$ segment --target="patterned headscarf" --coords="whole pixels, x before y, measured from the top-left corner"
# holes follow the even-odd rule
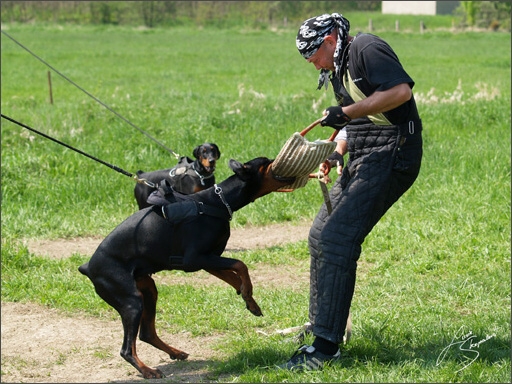
[[[337,27],[337,43],[334,55],[335,74],[338,76],[341,70],[342,55],[345,47],[350,27],[350,22],[341,15],[337,13],[325,14],[305,20],[299,29],[296,40],[296,45],[299,52],[305,59],[309,59],[314,54],[315,54],[323,42],[325,37],[331,33]],[[327,88],[329,80],[329,70],[323,68],[320,72],[317,89],[321,89],[323,85]]]

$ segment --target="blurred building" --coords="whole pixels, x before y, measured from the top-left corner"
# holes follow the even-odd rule
[[[436,15],[451,14],[455,8],[456,8],[460,5],[460,1],[382,1],[382,14],[398,14],[421,15]]]

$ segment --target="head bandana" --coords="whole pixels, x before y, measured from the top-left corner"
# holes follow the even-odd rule
[[[331,33],[337,27],[337,43],[335,52],[333,58],[334,58],[335,74],[338,75],[341,69],[341,64],[342,54],[345,47],[350,27],[350,22],[341,15],[337,13],[330,14],[325,14],[308,19],[302,24],[298,32],[296,40],[296,45],[299,52],[306,60],[315,54],[323,42],[325,37]],[[329,78],[329,70],[323,68],[320,72],[317,89],[321,89],[324,85],[327,89]]]

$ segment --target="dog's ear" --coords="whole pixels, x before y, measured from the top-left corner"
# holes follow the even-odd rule
[[[251,175],[252,175],[252,171],[251,173],[252,168],[250,163],[243,164],[233,159],[230,159],[229,164],[229,166],[234,172],[241,180],[245,181],[249,180]]]
[[[200,150],[202,146],[203,145],[198,145],[200,146],[195,147],[193,151],[193,156],[197,159],[201,158],[200,157]]]
[[[253,177],[256,173],[261,172],[262,169],[267,167],[272,161],[265,157],[258,157],[244,164],[241,163],[233,159],[229,160],[229,166],[235,173],[239,177],[243,180],[246,181]]]
[[[217,154],[217,159],[219,159],[221,157],[221,153],[219,148],[215,143],[211,143],[209,144],[213,147]]]
[[[237,174],[243,170],[244,165],[241,163],[233,159],[230,159],[229,162],[229,167]]]

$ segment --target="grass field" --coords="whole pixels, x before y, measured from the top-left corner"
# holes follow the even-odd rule
[[[353,309],[355,336],[343,353],[342,362],[313,375],[284,373],[267,367],[286,360],[296,345],[258,336],[253,329],[269,330],[301,324],[307,320],[308,282],[298,283],[304,289],[257,287],[265,318],[248,318],[240,303],[228,301],[228,288],[213,289],[194,286],[161,287],[159,309],[164,314],[174,311],[190,311],[190,302],[200,296],[202,310],[192,322],[194,336],[227,331],[225,346],[231,358],[217,363],[215,371],[232,373],[233,381],[250,382],[510,382],[510,83],[510,34],[432,32],[427,34],[383,32],[416,83],[414,90],[424,125],[424,160],[418,181],[378,224],[364,243]],[[331,91],[316,91],[317,72],[301,58],[294,47],[295,29],[276,31],[200,29],[181,28],[149,30],[122,28],[31,26],[2,26],[3,30],[110,107],[178,153],[188,156],[196,144],[210,140],[220,145],[222,156],[216,173],[219,181],[230,175],[227,159],[248,160],[257,156],[274,157],[288,137],[319,117],[323,109],[335,102]],[[75,269],[91,255],[77,255],[65,260],[50,260],[28,252],[21,239],[105,235],[136,209],[132,180],[96,162],[2,119],[2,301],[30,301],[69,311],[116,318],[116,314],[96,296],[90,283]],[[162,148],[61,77],[52,72],[53,104],[49,103],[47,67],[2,34],[1,47],[1,101],[2,113],[129,172],[158,169],[175,165],[175,159]],[[271,194],[242,209],[234,217],[233,226],[290,222],[313,218],[323,199],[316,182],[290,194]],[[237,254],[250,268],[259,264],[308,266],[307,243],[302,243]],[[474,342],[487,339],[469,352],[453,347],[440,362],[441,352],[470,331]],[[310,139],[328,137],[331,129],[315,127]],[[168,331],[178,332],[186,325],[179,322],[164,325]],[[217,311],[219,300],[225,304],[226,312]]]

